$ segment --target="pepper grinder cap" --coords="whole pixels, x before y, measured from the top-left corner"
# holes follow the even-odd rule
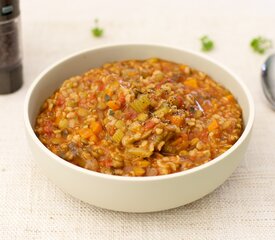
[[[0,23],[4,21],[10,20],[19,16],[20,12],[19,4],[19,0],[0,0]]]

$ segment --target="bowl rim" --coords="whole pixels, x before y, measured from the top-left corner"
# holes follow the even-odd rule
[[[246,139],[251,131],[253,125],[255,114],[255,110],[253,98],[245,84],[240,79],[238,76],[222,64],[203,54],[195,51],[179,47],[175,47],[170,45],[150,43],[121,43],[119,44],[106,44],[78,51],[60,59],[52,64],[40,73],[31,84],[27,92],[24,103],[24,122],[27,134],[29,135],[31,139],[44,154],[48,157],[67,168],[68,168],[81,174],[89,175],[92,177],[98,177],[107,180],[133,182],[146,182],[167,180],[180,177],[199,172],[219,162],[237,149]],[[46,148],[36,135],[31,125],[29,114],[29,105],[31,98],[33,92],[43,76],[56,67],[60,65],[65,61],[86,53],[104,49],[106,50],[114,48],[125,47],[143,47],[156,47],[183,52],[205,60],[216,66],[231,75],[234,79],[241,87],[248,101],[248,118],[242,135],[232,147],[219,156],[208,162],[188,170],[164,175],[141,177],[120,176],[110,175],[89,170],[75,165],[65,160],[51,152],[48,148]]]

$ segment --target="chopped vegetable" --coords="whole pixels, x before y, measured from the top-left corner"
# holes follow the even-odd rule
[[[98,26],[98,21],[99,23],[98,19],[95,19],[94,22],[95,26],[91,29],[91,31],[93,35],[93,36],[98,38],[102,36],[104,32],[104,30]]]
[[[264,54],[268,49],[272,48],[272,41],[269,39],[259,36],[260,37],[253,38],[250,43],[251,48],[256,52],[260,54]]]
[[[226,99],[229,101],[235,100],[234,99],[233,95],[230,94],[226,96]]]
[[[194,78],[188,78],[188,79],[184,81],[184,85],[187,86],[194,88],[198,88],[198,84],[196,79]]]
[[[113,110],[115,111],[116,110],[120,109],[120,103],[115,101],[108,101],[107,103],[107,107],[108,106]]]
[[[79,130],[79,135],[83,138],[87,139],[91,137],[93,135],[93,131],[91,129],[87,128],[83,128]]]
[[[120,120],[118,120],[115,124],[116,129],[117,128],[121,128],[125,127],[125,125],[124,121]]]
[[[138,114],[137,118],[138,120],[143,122],[143,121],[147,120],[148,116],[149,115],[145,113],[142,113]]]
[[[148,130],[153,128],[156,124],[154,121],[150,120],[146,122],[144,126],[145,129]]]
[[[62,143],[62,138],[53,138],[52,141],[53,144],[57,145]]]
[[[144,175],[145,171],[142,167],[134,167],[133,169],[135,176],[140,176]]]
[[[150,101],[147,95],[140,95],[139,98],[134,100],[130,105],[135,111],[140,113],[146,110],[146,108],[150,105]]]
[[[109,110],[108,115],[113,116],[114,115],[114,111],[110,109]]]
[[[152,152],[151,151],[136,147],[133,147],[129,149],[128,152],[133,155],[144,158],[148,157],[152,155]]]
[[[107,102],[111,99],[109,95],[107,93],[105,96],[105,101]]]
[[[183,123],[183,119],[184,121],[183,117],[176,115],[171,115],[173,116],[169,116],[169,118],[168,118],[172,124],[175,124],[177,126],[181,126]]]
[[[68,127],[68,120],[66,119],[61,119],[58,124],[58,126],[60,129],[64,129]]]
[[[102,131],[102,126],[100,122],[95,122],[97,121],[93,122],[95,121],[91,122],[90,127],[93,133],[97,135]]]
[[[124,106],[126,101],[124,94],[120,94],[120,95],[118,99],[121,105]]]
[[[162,117],[169,112],[169,107],[167,106],[163,106],[163,107],[155,111],[154,114],[155,116],[161,118]]]
[[[214,119],[212,121],[208,126],[208,130],[211,131],[212,131],[218,128],[219,126],[218,122]]]
[[[94,142],[94,143],[98,141],[98,137],[94,134],[92,134],[89,139],[89,141]]]
[[[112,140],[117,143],[120,143],[124,135],[123,131],[121,129],[117,129],[113,136],[112,135]]]
[[[105,102],[102,101],[97,104],[97,108],[101,110],[105,110],[107,108],[107,104],[106,106]]]
[[[150,164],[150,162],[145,160],[143,161],[139,161],[138,164],[140,167],[148,167]]]
[[[176,105],[179,107],[181,107],[183,103],[183,98],[181,96],[177,96],[176,100],[177,98]]]
[[[208,36],[204,35],[206,36],[202,36],[200,39],[201,43],[201,50],[205,52],[209,52],[209,51],[213,50],[214,46],[214,43]]]
[[[160,60],[157,58],[151,58],[147,60],[149,62],[153,64],[158,62]]]

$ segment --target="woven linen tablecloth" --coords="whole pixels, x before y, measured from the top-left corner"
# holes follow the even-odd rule
[[[0,151],[0,240],[81,239],[204,239],[222,239],[275,240],[275,113],[268,106],[261,89],[260,68],[268,53],[263,56],[255,53],[250,49],[249,42],[255,36],[262,35],[275,41],[275,4],[274,0],[250,1],[205,1],[201,0],[185,1],[167,0],[151,1],[141,0],[133,1],[81,0],[77,1],[55,0],[39,1],[29,0],[21,2],[22,16],[22,30],[24,57],[25,81],[23,88],[11,95],[0,96]],[[215,42],[215,50],[207,55],[224,64],[238,74],[251,91],[256,105],[256,114],[253,135],[245,158],[235,172],[223,185],[207,196],[193,203],[171,210],[155,213],[137,214],[114,212],[98,208],[82,202],[63,192],[44,175],[33,160],[24,134],[23,113],[23,103],[27,89],[40,72],[55,61],[75,51],[108,43],[137,42],[153,42],[200,51],[199,37],[205,34],[209,35]],[[96,39],[89,33],[95,18],[99,19],[100,24],[105,30],[104,37]]]

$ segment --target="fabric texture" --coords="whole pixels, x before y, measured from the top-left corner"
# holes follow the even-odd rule
[[[1,111],[0,126],[0,239],[6,240],[13,239],[27,240],[54,239],[165,239],[237,239],[252,240],[256,239],[275,240],[275,157],[274,153],[275,139],[275,114],[267,104],[261,89],[260,69],[261,65],[270,52],[262,56],[255,53],[250,49],[249,42],[254,37],[260,35],[270,38],[275,44],[275,29],[274,0],[254,1],[205,1],[201,0],[189,1],[164,0],[140,1],[83,0],[79,1],[39,1],[21,1],[25,81],[24,86],[14,94],[0,96],[0,107]],[[253,135],[245,158],[237,169],[223,185],[207,196],[193,203],[171,210],[154,213],[139,214],[115,212],[98,208],[82,202],[63,192],[47,178],[33,160],[25,138],[23,118],[23,102],[28,88],[38,74],[55,61],[76,51],[104,44],[131,42],[153,42],[200,51],[199,37],[206,34],[215,41],[215,51],[206,54],[232,69],[248,87],[252,94],[255,102],[256,112]],[[90,31],[95,18],[99,18],[99,25],[105,29],[103,38],[92,38]]]

